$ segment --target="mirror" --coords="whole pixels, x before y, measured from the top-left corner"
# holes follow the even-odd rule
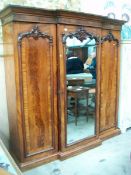
[[[67,113],[66,124],[67,124],[66,128],[67,136],[66,141],[67,145],[73,144],[86,138],[90,138],[94,136],[95,136],[96,130],[95,132],[96,124],[96,76],[97,78],[96,71],[96,40],[92,37],[87,37],[82,40],[77,39],[77,37],[73,36],[69,36],[67,37],[66,38],[65,44],[66,66],[66,75],[67,97]]]

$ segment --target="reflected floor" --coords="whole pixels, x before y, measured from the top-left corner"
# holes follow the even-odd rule
[[[77,141],[87,137],[93,136],[95,133],[95,116],[91,115],[88,116],[88,122],[86,116],[80,115],[77,119],[77,126],[75,123],[75,116],[73,115],[68,115],[67,133],[67,143],[70,144]]]

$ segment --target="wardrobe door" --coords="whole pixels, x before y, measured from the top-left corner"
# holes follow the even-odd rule
[[[99,93],[99,88],[97,79],[99,79],[99,73],[96,65],[100,66],[99,65],[99,39],[95,36],[102,31],[86,27],[84,28],[71,25],[64,26],[63,24],[58,26],[59,60],[59,75],[60,79],[59,88],[59,94],[60,104],[59,102],[60,129],[61,134],[60,137],[60,150],[61,148],[60,158],[63,159],[66,157],[74,155],[84,150],[95,146],[101,143],[98,137],[98,127],[99,115],[98,102],[99,96],[98,91]],[[93,73],[87,69],[88,63],[84,69],[84,64],[88,59],[89,63],[94,61]]]
[[[110,135],[114,133],[116,128],[117,128],[117,106],[118,90],[119,70],[119,56],[118,54],[119,44],[118,42],[119,36],[117,32],[112,33],[107,31],[103,31],[102,45],[101,48],[101,70],[100,91],[100,133],[103,134],[107,132],[109,132],[109,133],[102,136],[103,137],[109,136]]]
[[[21,31],[26,31],[18,33],[18,49],[19,71],[20,93],[21,111],[24,148],[24,153],[25,157],[29,157],[41,153],[40,156],[44,156],[42,154],[43,152],[45,156],[50,155],[54,152],[56,152],[58,143],[57,138],[57,98],[56,67],[56,25],[44,25],[44,24],[36,26],[30,25],[21,25]],[[20,27],[16,25],[16,27]]]

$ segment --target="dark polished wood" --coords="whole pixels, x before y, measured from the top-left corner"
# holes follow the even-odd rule
[[[10,5],[0,12],[0,17],[2,21],[4,48],[4,53],[8,54],[5,58],[5,65],[6,83],[10,132],[11,150],[17,159],[21,168],[36,166],[41,163],[46,163],[58,158],[63,159],[70,157],[89,149],[101,144],[103,140],[120,133],[120,131],[117,127],[118,96],[119,94],[119,74],[120,52],[119,42],[120,38],[120,31],[124,21],[110,19],[105,17],[83,13],[73,12],[61,10],[50,10]],[[65,39],[65,38],[74,36],[83,41],[87,37],[94,38],[97,43],[97,77],[95,93],[96,93],[96,117],[95,136],[83,139],[68,146],[66,142],[67,135],[66,131],[67,117],[67,104],[66,102],[67,92],[65,60]]]

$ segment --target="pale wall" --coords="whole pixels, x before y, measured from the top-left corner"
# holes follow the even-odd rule
[[[6,95],[5,78],[4,63],[4,61],[2,57],[0,57],[0,136],[8,148],[9,131],[8,122],[7,104]]]
[[[120,89],[119,106],[119,120],[118,125],[121,129],[122,132],[125,132],[127,128],[131,127],[131,79],[130,81],[131,73],[131,40],[125,40],[121,42],[121,58],[120,71],[121,69],[120,76]]]

